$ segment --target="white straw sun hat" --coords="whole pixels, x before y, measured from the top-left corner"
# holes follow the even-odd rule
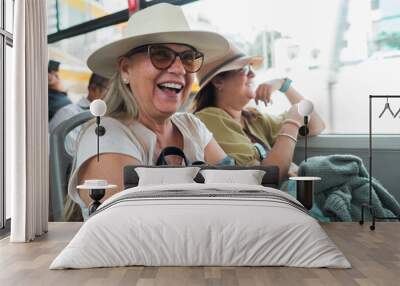
[[[255,69],[257,69],[262,65],[263,61],[263,57],[257,56],[246,56],[243,52],[233,45],[230,45],[230,50],[223,56],[213,61],[204,64],[202,68],[197,72],[197,78],[199,82],[200,90],[206,86],[208,82],[212,80],[217,74],[227,71],[239,69],[249,64]]]
[[[87,62],[88,66],[93,72],[105,77],[110,78],[117,70],[117,64],[118,58],[134,48],[148,44],[167,43],[188,44],[204,54],[204,64],[223,56],[229,51],[229,44],[225,38],[218,34],[213,32],[191,30],[181,7],[165,3],[161,3],[139,11],[135,13],[131,16],[123,33],[122,39],[112,42],[97,50],[89,56]]]

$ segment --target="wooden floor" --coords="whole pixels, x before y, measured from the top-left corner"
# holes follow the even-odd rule
[[[84,270],[48,270],[50,263],[69,241],[80,227],[80,223],[50,223],[48,234],[32,243],[24,244],[11,244],[7,238],[0,241],[0,286],[35,285],[66,285],[70,286],[87,285],[135,285],[139,286],[165,285],[169,286],[188,285],[253,285],[257,286],[266,285],[371,285],[400,285],[400,223],[392,222],[387,223],[379,222],[375,231],[370,231],[367,225],[361,226],[356,223],[335,223],[323,224],[323,228],[343,252],[354,268],[348,270],[332,269],[312,269],[281,267],[133,267],[90,269]]]

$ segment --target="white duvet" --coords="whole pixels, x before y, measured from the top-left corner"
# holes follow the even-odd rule
[[[50,269],[108,267],[135,265],[158,266],[280,266],[350,268],[350,264],[341,252],[322,229],[316,220],[304,212],[299,202],[290,196],[276,189],[250,185],[226,184],[194,184],[187,184],[138,187],[128,189],[113,196],[103,203],[95,214],[86,221],[72,240],[51,264]],[[177,190],[173,197],[144,197],[149,193],[165,194],[165,192]],[[237,193],[241,196],[230,195],[219,197],[216,192]],[[262,191],[260,198],[252,195],[252,191]],[[190,195],[190,193],[204,194],[199,197]],[[137,198],[138,194],[145,196]]]

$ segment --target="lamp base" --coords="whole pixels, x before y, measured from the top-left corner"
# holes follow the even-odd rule
[[[90,189],[89,194],[90,198],[94,199],[93,200],[93,202],[89,205],[88,210],[89,208],[89,215],[90,215],[96,211],[97,209],[101,204],[100,200],[104,197],[105,193],[105,189]]]

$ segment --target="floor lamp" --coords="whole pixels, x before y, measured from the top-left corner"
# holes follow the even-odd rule
[[[313,112],[313,104],[311,101],[307,100],[302,100],[298,105],[298,113],[303,116],[304,120],[304,125],[300,127],[299,132],[299,134],[305,138],[305,145],[304,152],[305,152],[304,156],[304,160],[307,161],[307,145],[309,129],[308,127],[309,119],[310,114]]]

